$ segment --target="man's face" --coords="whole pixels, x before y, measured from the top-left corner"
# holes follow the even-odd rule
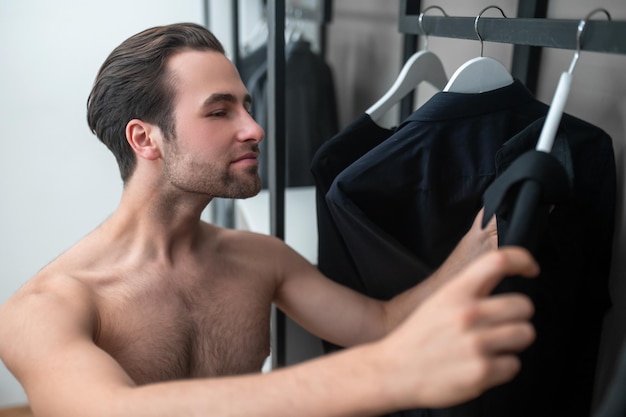
[[[236,198],[246,198],[258,194],[261,184],[258,172],[258,144],[263,138],[263,130],[253,119],[249,113],[250,98],[234,65],[222,54],[212,51],[187,50],[170,57],[167,67],[174,76],[174,86],[175,94],[173,115],[176,127],[176,137],[164,142],[164,177],[174,186],[184,191],[205,194],[213,197]]]

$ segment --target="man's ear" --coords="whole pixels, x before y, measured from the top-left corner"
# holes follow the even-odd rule
[[[135,152],[138,157],[150,160],[154,160],[161,157],[160,143],[162,135],[160,129],[156,126],[138,119],[131,119],[126,126],[126,139]]]

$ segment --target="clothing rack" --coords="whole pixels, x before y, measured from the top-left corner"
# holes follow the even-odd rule
[[[536,92],[536,88],[542,48],[551,48],[577,50],[576,34],[580,19],[546,19],[548,0],[531,0],[518,3],[516,18],[498,18],[481,17],[478,26],[483,41],[513,44],[514,48],[511,69],[512,75],[520,80],[532,93]],[[423,15],[421,27],[419,21],[421,0],[400,0],[399,31],[405,34],[405,40],[420,35],[461,39],[478,40],[474,27],[475,17],[463,17],[428,15]],[[607,53],[626,54],[626,21],[609,21],[604,17],[587,20],[580,50]],[[405,48],[404,59],[406,60],[416,50]],[[404,111],[402,116],[409,116]]]
[[[531,90],[535,91],[542,48],[577,49],[576,33],[580,19],[546,19],[547,0],[530,0],[519,3],[516,17],[498,18],[480,17],[479,30],[484,42],[513,43],[514,49],[511,72]],[[284,69],[285,55],[284,34],[286,11],[285,0],[267,0],[267,11],[269,35],[268,49],[269,123],[267,135],[268,145],[270,205],[270,233],[284,240],[285,196],[285,102]],[[401,0],[398,23],[399,32],[405,35],[404,50],[404,61],[416,51],[418,36],[423,35],[461,39],[478,40],[474,28],[475,17],[466,17],[423,15],[421,28],[419,22],[421,0]],[[580,51],[626,54],[626,21],[609,21],[599,18],[587,20]],[[273,368],[285,365],[285,317],[277,311],[273,336]],[[323,0],[322,14],[317,16],[321,25],[330,22],[331,1],[327,0]],[[407,117],[413,100],[407,97],[402,104],[401,117]]]
[[[576,34],[580,19],[547,19],[548,0],[529,0],[518,3],[516,17],[498,18],[481,17],[478,25],[481,36],[485,42],[509,43],[514,45],[511,74],[518,79],[532,92],[536,91],[542,48],[577,50]],[[401,0],[398,29],[406,37],[403,57],[405,61],[417,50],[417,35],[474,40],[478,40],[474,29],[475,17],[460,17],[423,14],[421,27],[419,17],[421,10],[421,0]],[[626,54],[626,21],[608,21],[603,17],[595,19],[589,19],[586,24],[580,50],[585,51],[619,54]],[[410,96],[403,100],[401,110],[401,120],[409,116],[414,97]]]

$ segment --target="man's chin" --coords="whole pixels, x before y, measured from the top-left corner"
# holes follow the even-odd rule
[[[245,199],[257,196],[259,193],[261,189],[260,185],[253,190],[252,189],[249,193],[245,193],[240,197],[238,198],[242,199]]]
[[[243,184],[239,187],[226,195],[220,197],[224,198],[241,199],[245,199],[253,197],[259,194],[261,187],[261,183],[260,178],[257,177],[257,180],[248,184]]]

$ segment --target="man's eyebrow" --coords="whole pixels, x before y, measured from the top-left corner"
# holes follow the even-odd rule
[[[204,101],[203,106],[204,107],[217,103],[222,102],[236,103],[238,100],[236,96],[232,94],[228,93],[213,93]],[[246,106],[250,105],[252,100],[250,95],[246,94],[244,97],[243,104]]]

